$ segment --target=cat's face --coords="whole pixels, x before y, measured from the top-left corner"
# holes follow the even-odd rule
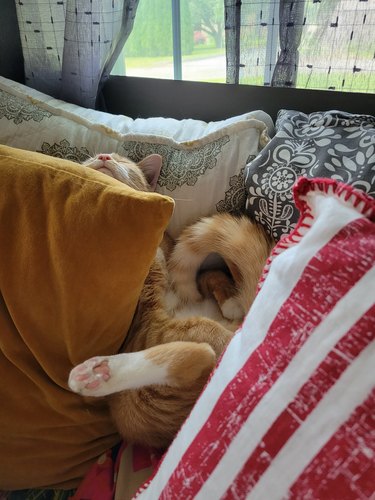
[[[121,156],[115,153],[109,154],[99,154],[94,157],[87,160],[83,165],[108,175],[133,188],[142,191],[155,190],[157,181],[159,176],[162,164],[162,159],[160,155],[154,154],[148,156],[138,163],[135,163],[129,159]]]

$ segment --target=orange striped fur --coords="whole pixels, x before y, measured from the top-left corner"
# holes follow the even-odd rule
[[[186,229],[175,244],[167,235],[158,251],[145,282],[132,326],[125,343],[124,352],[113,356],[92,358],[74,368],[69,376],[69,384],[72,390],[86,396],[107,396],[112,415],[120,433],[126,440],[156,447],[167,447],[192,408],[217,361],[254,300],[258,281],[272,245],[261,229],[245,217],[234,217],[228,214],[219,214],[201,220]],[[161,156],[151,155],[137,165],[113,154],[96,156],[87,165],[141,190],[150,184],[154,186],[161,167]],[[213,252],[225,263],[224,268],[202,269],[203,265]]]

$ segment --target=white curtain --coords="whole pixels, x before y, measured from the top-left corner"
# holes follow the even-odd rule
[[[227,27],[226,25],[228,83],[243,83],[259,85],[288,86],[303,88],[375,93],[375,0],[260,0],[255,2],[251,0],[225,0]]]
[[[58,98],[84,106],[93,108],[102,85],[107,78],[132,28],[139,0],[23,0],[22,2],[17,0],[16,7],[24,60],[26,85]]]

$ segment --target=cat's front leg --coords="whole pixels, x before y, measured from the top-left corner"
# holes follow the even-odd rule
[[[186,342],[201,343],[206,343],[210,345],[218,358],[220,356],[232,338],[234,333],[217,322],[207,318],[198,317],[188,319],[171,321],[168,327],[164,332],[163,338],[163,342],[172,342],[178,340]]]
[[[68,383],[71,390],[84,396],[88,396],[101,397],[129,389],[134,389],[154,383],[165,384],[168,378],[168,372],[167,367],[156,363],[146,357],[143,351],[132,353],[125,353],[109,356],[99,356],[91,358],[76,366],[70,373]]]
[[[183,342],[176,341],[148,348],[142,351],[125,353],[109,356],[98,356],[90,359],[76,366],[70,373],[68,384],[71,390],[84,396],[100,397],[131,389],[136,389],[151,385],[166,385],[174,387],[182,387],[187,386],[209,373],[215,365],[216,359],[214,350],[207,343]]]

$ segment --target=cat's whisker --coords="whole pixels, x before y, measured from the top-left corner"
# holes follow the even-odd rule
[[[183,201],[192,202],[195,200],[191,199],[185,199],[177,198],[173,198],[175,202],[176,201]]]

